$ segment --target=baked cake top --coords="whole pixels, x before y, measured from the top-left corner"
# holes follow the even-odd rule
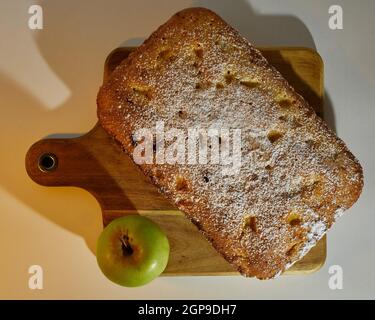
[[[98,95],[98,117],[103,128],[119,142],[131,157],[140,142],[135,141],[134,134],[143,128],[152,128],[161,122],[166,130],[173,128],[185,131],[189,128],[241,130],[241,169],[234,174],[223,174],[223,165],[214,163],[200,164],[177,163],[173,164],[140,164],[140,168],[165,195],[196,224],[216,249],[244,275],[267,279],[276,276],[302,257],[328,230],[339,215],[356,201],[362,189],[363,179],[361,166],[344,144],[315,113],[307,103],[246,39],[214,13],[204,8],[192,8],[179,12],[157,30],[125,60],[119,65],[102,87]],[[208,143],[206,152],[212,152],[213,145]],[[218,140],[221,147],[226,142]],[[153,142],[160,147],[160,141]],[[234,141],[234,136],[227,141]]]

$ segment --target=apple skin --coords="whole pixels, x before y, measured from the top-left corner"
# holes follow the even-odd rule
[[[97,261],[100,268],[106,277],[115,283],[127,287],[134,287],[144,285],[148,283],[160,275],[166,267],[168,262],[170,249],[168,240],[165,234],[158,225],[151,220],[140,215],[128,215],[114,220],[105,227],[98,240],[97,245]]]

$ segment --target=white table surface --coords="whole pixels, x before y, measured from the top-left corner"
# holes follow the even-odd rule
[[[324,1],[271,0],[245,1],[206,0],[174,1],[117,0],[109,1],[87,0],[41,1],[44,12],[44,30],[30,31],[27,25],[29,6],[39,1],[1,0],[0,5],[0,89],[1,105],[0,128],[0,252],[0,298],[49,298],[108,298],[117,299],[158,298],[197,298],[201,299],[232,298],[246,299],[269,298],[375,298],[375,234],[374,230],[375,166],[374,150],[375,94],[375,18],[375,1]],[[81,190],[70,188],[47,188],[37,185],[28,178],[24,168],[24,154],[33,142],[51,133],[84,133],[96,123],[96,93],[101,82],[104,59],[111,50],[123,44],[136,45],[176,11],[189,6],[203,6],[213,9],[257,45],[290,45],[316,48],[323,58],[325,65],[325,82],[329,122],[361,162],[365,173],[365,185],[361,198],[353,208],[341,218],[328,235],[328,256],[325,266],[317,273],[307,276],[284,276],[272,281],[262,281],[238,277],[162,277],[143,287],[130,289],[117,286],[108,281],[98,269],[93,252],[96,240],[101,230],[101,215],[99,206],[92,196]],[[342,4],[344,15],[344,29],[333,31],[328,28],[328,7],[332,4]],[[34,264],[42,265],[44,272],[44,290],[29,290],[28,285],[28,267]],[[343,267],[344,275],[343,290],[331,290],[328,286],[328,267],[337,264]]]

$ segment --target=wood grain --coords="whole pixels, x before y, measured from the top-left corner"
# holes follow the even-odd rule
[[[93,194],[101,205],[104,226],[113,219],[126,214],[142,214],[157,222],[163,229],[169,238],[171,249],[170,259],[164,275],[229,275],[238,274],[211,246],[191,222],[179,211],[159,194],[155,187],[149,183],[147,179],[124,153],[115,141],[107,135],[100,125],[96,124],[92,130],[81,137],[69,139],[44,139],[37,142],[30,148],[26,156],[26,169],[29,175],[36,183],[46,186],[71,186],[83,188]],[[278,69],[291,84],[315,109],[319,115],[323,116],[323,65],[320,57],[315,51],[304,48],[261,48],[262,52],[269,62]],[[292,266],[285,274],[304,274],[316,271],[323,265],[326,255],[326,238],[324,237],[303,259]],[[120,48],[113,51],[106,60],[104,70],[104,80],[114,69],[130,52],[132,48]],[[50,170],[42,170],[40,164],[41,157],[46,154],[54,157],[57,165]]]

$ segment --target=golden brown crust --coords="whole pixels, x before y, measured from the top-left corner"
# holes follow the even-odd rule
[[[230,128],[240,128],[242,132],[243,157],[241,171],[237,176],[221,176],[220,165],[143,164],[139,167],[165,195],[198,227],[217,250],[244,275],[263,279],[275,277],[302,257],[325,233],[340,214],[358,199],[363,185],[362,169],[356,159],[306,102],[266,60],[259,51],[214,13],[204,8],[191,8],[179,12],[159,28],[116,69],[100,90],[97,99],[99,120],[104,129],[122,144],[126,153],[132,156],[135,146],[131,136],[137,129],[154,127],[157,121],[163,121],[166,128],[190,128],[198,126],[206,128],[218,122]]]

